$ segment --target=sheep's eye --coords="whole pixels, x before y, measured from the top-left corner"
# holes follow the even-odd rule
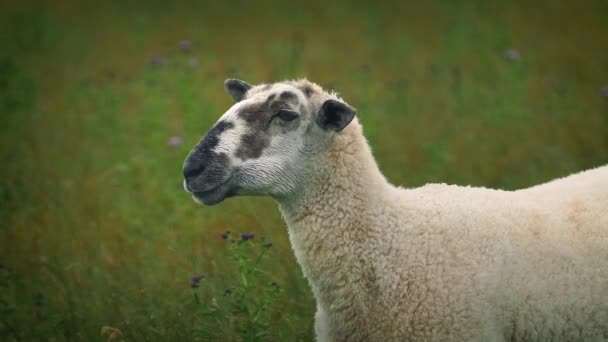
[[[297,112],[290,110],[280,110],[277,114],[278,117],[283,121],[288,122],[292,121],[297,118],[299,114]]]

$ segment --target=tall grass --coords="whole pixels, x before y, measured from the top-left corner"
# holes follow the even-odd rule
[[[608,83],[608,7],[605,1],[586,1],[575,4],[476,1],[461,3],[445,1],[399,2],[387,4],[308,2],[304,5],[267,0],[262,2],[164,3],[102,2],[4,3],[0,5],[0,161],[0,340],[212,340],[224,335],[227,340],[312,340],[314,301],[291,252],[284,225],[271,199],[236,198],[215,207],[198,208],[181,188],[181,165],[188,151],[231,104],[221,85],[226,77],[240,77],[252,83],[305,76],[327,88],[337,89],[358,112],[381,168],[393,183],[408,186],[444,182],[514,189],[608,162],[608,96],[601,92]],[[227,228],[234,233],[254,232],[257,238],[237,253],[221,235]],[[251,276],[242,263],[254,262],[261,235],[274,244]],[[269,297],[266,316],[258,327],[253,315]],[[235,304],[223,293],[229,288],[243,295],[243,303]],[[280,284],[280,292],[266,292],[271,281]],[[192,276],[206,275],[193,290]],[[242,275],[253,277],[244,287]]]

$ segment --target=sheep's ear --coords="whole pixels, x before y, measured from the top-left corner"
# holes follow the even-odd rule
[[[236,79],[227,79],[224,83],[225,88],[235,101],[238,102],[242,100],[245,96],[248,90],[252,88],[253,86],[244,81]]]
[[[352,107],[342,102],[332,99],[330,99],[325,101],[322,105],[317,117],[317,122],[320,127],[326,130],[332,130],[336,132],[339,132],[345,128],[352,120],[356,114],[356,110]]]

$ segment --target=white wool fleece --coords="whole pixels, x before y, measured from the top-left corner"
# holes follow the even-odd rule
[[[433,184],[414,189],[397,188],[389,184],[380,172],[356,118],[351,124],[332,138],[328,149],[311,171],[313,180],[303,192],[279,200],[281,212],[289,227],[289,235],[296,256],[312,288],[317,304],[315,327],[318,341],[608,341],[608,165],[527,189],[513,192],[480,188]]]

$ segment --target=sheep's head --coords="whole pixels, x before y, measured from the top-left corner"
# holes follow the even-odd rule
[[[236,102],[207,133],[188,155],[183,167],[185,189],[193,194],[195,201],[210,205],[218,203],[228,197],[238,195],[268,195],[277,198],[290,195],[299,189],[306,180],[317,155],[325,149],[332,135],[344,129],[354,117],[356,111],[333,94],[327,93],[315,84],[304,80],[283,82],[253,86],[241,80],[230,79],[225,82],[225,88]]]

